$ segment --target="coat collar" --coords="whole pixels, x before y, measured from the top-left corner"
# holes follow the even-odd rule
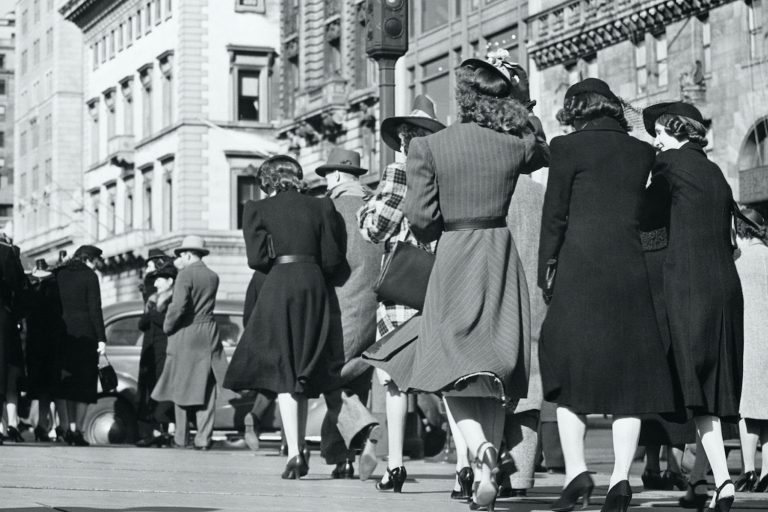
[[[697,144],[691,142],[687,142],[681,146],[680,149],[683,150],[689,150],[694,151],[701,154],[702,155],[706,156],[706,153],[703,147]]]
[[[616,119],[608,117],[600,117],[588,121],[580,128],[576,131],[590,130],[609,131],[615,131],[623,133],[627,133]]]

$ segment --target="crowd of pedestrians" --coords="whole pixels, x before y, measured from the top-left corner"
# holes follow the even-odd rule
[[[410,114],[383,120],[382,141],[405,157],[385,167],[375,191],[359,182],[364,170],[358,153],[336,147],[315,173],[327,179],[327,197],[308,195],[300,162],[285,154],[268,158],[255,177],[267,198],[246,203],[242,222],[248,265],[254,272],[246,294],[243,334],[228,365],[213,316],[219,277],[201,261],[209,253],[201,237],[187,236],[172,257],[154,249],[148,258],[143,290],[146,307],[138,326],[144,333],[138,390],[143,446],[187,445],[190,424],[196,424],[195,449],[210,449],[217,389],[256,392],[257,404],[249,417],[251,433],[263,405],[277,399],[287,453],[283,479],[299,479],[310,472],[305,436],[309,398],[324,396],[328,409],[322,427],[321,454],[335,478],[353,478],[358,452],[360,479],[370,478],[378,464],[376,447],[385,426],[371,410],[371,393],[383,392],[388,446],[386,468],[375,488],[400,493],[408,478],[403,455],[409,395],[440,397],[457,451],[456,476],[450,498],[467,501],[471,510],[492,510],[498,497],[524,496],[534,483],[538,444],[559,436],[563,463],[547,456],[550,467],[563,467],[563,490],[551,510],[566,512],[589,501],[595,487],[586,463],[584,444],[588,413],[611,416],[614,465],[602,511],[626,511],[633,496],[628,475],[639,444],[646,448],[647,464],[641,480],[647,489],[685,489],[680,506],[703,509],[708,499],[707,468],[712,470],[715,491],[708,506],[721,512],[731,509],[736,491],[768,491],[768,456],[759,473],[755,466],[757,446],[768,441],[767,363],[768,245],[765,219],[755,210],[738,208],[721,170],[706,157],[706,121],[694,106],[676,101],[646,107],[642,117],[653,146],[631,135],[622,102],[602,80],[586,79],[567,89],[558,119],[568,133],[547,142],[529,94],[526,72],[503,52],[465,61],[456,73],[457,122],[447,127],[438,121],[431,99],[417,95]],[[26,367],[29,395],[39,401],[39,437],[47,437],[56,411],[63,441],[86,445],[82,432],[86,406],[96,400],[98,358],[106,350],[98,281],[93,269],[101,250],[85,245],[51,273],[41,261],[27,279],[10,240],[0,242],[2,272],[0,386],[7,402],[8,438],[18,438],[15,403],[19,373]],[[723,430],[739,427],[745,473],[734,485],[728,472]],[[686,480],[680,459],[686,444],[696,445],[696,463]],[[549,167],[546,190],[530,174]],[[18,326],[24,318],[26,350],[22,352]],[[661,448],[666,450],[667,470],[660,471]]]

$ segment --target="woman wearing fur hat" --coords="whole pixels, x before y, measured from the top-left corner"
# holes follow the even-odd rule
[[[706,144],[706,127],[701,113],[692,105],[680,102],[654,104],[643,112],[645,128],[655,139],[654,144],[660,151],[653,170],[653,180],[648,192],[656,197],[656,203],[666,204],[668,209],[668,238],[662,271],[663,297],[670,337],[675,388],[681,390],[676,418],[683,421],[694,418],[700,440],[711,466],[717,489],[710,506],[722,512],[729,510],[733,502],[734,487],[729,477],[720,419],[734,422],[738,420],[742,373],[744,305],[741,286],[733,256],[734,249],[731,228],[735,212],[732,191],[719,167],[708,160],[704,148]],[[696,481],[692,486],[699,505],[703,506],[707,487]]]

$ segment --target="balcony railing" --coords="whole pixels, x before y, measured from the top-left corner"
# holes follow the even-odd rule
[[[133,157],[135,150],[135,137],[132,135],[115,135],[108,140],[108,159],[118,165],[133,165]]]

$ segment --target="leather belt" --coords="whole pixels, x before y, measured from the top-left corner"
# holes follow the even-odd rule
[[[506,217],[486,217],[488,218],[465,219],[450,221],[444,221],[444,231],[476,230],[481,229],[487,229],[507,227]]]
[[[274,263],[277,264],[302,263],[317,263],[317,257],[310,255],[281,255],[277,256]]]

